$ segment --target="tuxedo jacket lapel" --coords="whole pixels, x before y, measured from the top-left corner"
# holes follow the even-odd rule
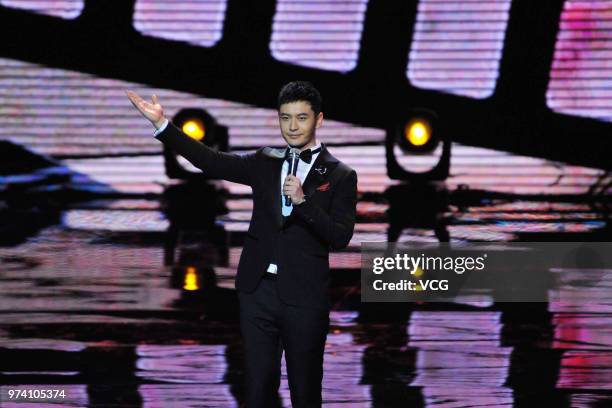
[[[312,197],[316,192],[316,188],[323,184],[334,169],[338,165],[338,160],[331,155],[324,144],[322,144],[322,149],[313,164],[302,186],[304,193],[307,197]]]
[[[282,227],[284,223],[284,218],[282,214],[282,207],[285,197],[281,193],[281,185],[282,169],[284,162],[284,158],[277,160],[274,169],[274,177],[273,188],[271,194],[273,194],[273,198],[274,206],[273,210],[278,228]]]
[[[282,206],[284,198],[281,193],[281,184],[280,186],[282,168],[286,153],[286,148],[279,148],[265,147],[262,154],[272,161],[271,167],[272,171],[269,181],[270,187],[267,194],[270,194],[272,205],[272,209],[274,216],[274,220],[278,228],[281,228],[283,224]]]

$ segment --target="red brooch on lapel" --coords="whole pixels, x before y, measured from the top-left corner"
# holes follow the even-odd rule
[[[321,185],[316,188],[316,191],[326,191],[328,190],[330,186],[330,182],[327,182]]]

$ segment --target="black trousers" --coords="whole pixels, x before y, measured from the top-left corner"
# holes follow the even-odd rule
[[[245,347],[246,389],[247,408],[268,408],[280,406],[278,392],[281,374],[281,358],[284,351],[292,405],[294,408],[303,407],[320,407],[322,402],[323,355],[329,324],[329,310],[305,308],[283,303],[278,296],[276,278],[267,272],[254,292],[248,294],[239,292],[240,314],[240,325]]]

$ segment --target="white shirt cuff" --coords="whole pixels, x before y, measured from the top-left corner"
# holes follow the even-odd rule
[[[169,122],[170,121],[166,118],[162,124],[158,129],[154,131],[154,136],[156,136],[159,134],[164,131],[167,126]]]

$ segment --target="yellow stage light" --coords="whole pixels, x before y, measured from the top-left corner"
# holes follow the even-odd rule
[[[421,119],[413,119],[406,124],[404,130],[404,135],[407,141],[411,144],[418,147],[423,146],[431,139],[431,127],[429,123]]]
[[[201,120],[195,119],[190,119],[185,121],[182,127],[182,131],[189,136],[195,140],[200,141],[204,138],[206,134],[206,130],[204,125]]]
[[[217,151],[226,152],[229,150],[229,145],[228,128],[217,123],[214,117],[205,110],[200,108],[183,108],[176,113],[172,119],[172,123],[186,135],[195,141],[203,144]],[[163,148],[164,160],[164,165],[167,177],[171,179],[191,180],[200,179],[209,179],[208,175],[203,173],[187,162],[185,158],[180,158],[173,149],[164,144]]]
[[[437,112],[424,108],[406,108],[399,112],[386,129],[385,150],[387,161],[387,173],[391,179],[415,182],[424,182],[444,180],[449,176],[451,143],[448,134],[448,127],[440,120]],[[414,156],[419,156],[419,160],[412,160]]]

